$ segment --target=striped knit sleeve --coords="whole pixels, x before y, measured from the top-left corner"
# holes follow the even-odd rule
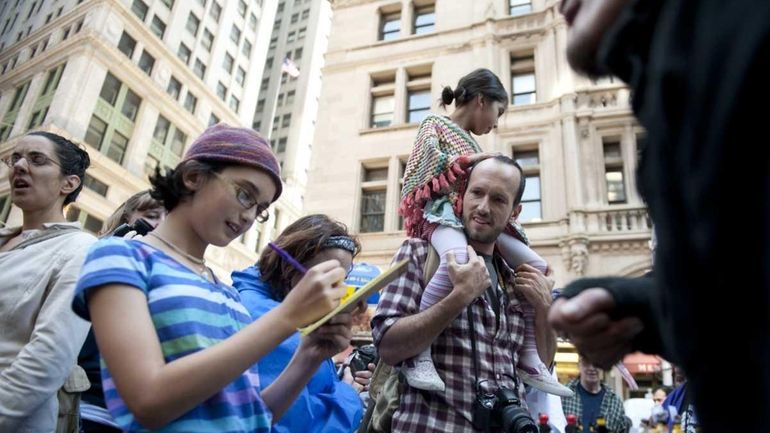
[[[421,124],[411,153],[406,165],[404,177],[404,186],[402,192],[402,200],[426,186],[435,192],[440,188],[449,188],[447,181],[452,182],[455,174],[448,171],[458,154],[451,153],[452,146],[442,146],[441,128],[445,125],[441,118],[436,115],[428,115]],[[441,184],[438,183],[441,175],[446,173]]]
[[[147,294],[148,290],[148,269],[139,249],[130,243],[139,241],[130,241],[114,237],[109,237],[96,242],[89,251],[80,273],[72,305],[73,311],[85,320],[90,320],[86,299],[93,290],[109,284],[120,284],[135,287]]]

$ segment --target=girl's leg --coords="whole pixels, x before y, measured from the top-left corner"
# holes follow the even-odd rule
[[[454,252],[457,263],[467,263],[467,240],[463,231],[459,229],[443,226],[438,226],[431,237],[431,245],[439,255],[440,261],[438,268],[427,284],[422,296],[420,304],[420,311],[427,309],[448,295],[453,287],[449,278],[446,260],[447,255],[450,251]],[[435,369],[431,356],[430,346],[426,350],[414,357],[412,363],[406,363],[402,371],[411,387],[425,390],[444,391],[445,385]]]
[[[523,344],[519,351],[519,360],[517,366],[517,373],[525,383],[543,391],[556,395],[568,397],[573,394],[570,389],[560,384],[550,373],[546,366],[542,363],[537,350],[535,331],[535,312],[533,306],[524,299],[521,304],[525,321],[525,334]],[[529,264],[543,273],[547,272],[547,263],[523,242],[512,235],[503,233],[498,238],[497,245],[507,264],[513,269],[523,264]]]

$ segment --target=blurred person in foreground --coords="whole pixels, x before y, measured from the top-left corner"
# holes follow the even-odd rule
[[[606,278],[577,280],[564,291],[565,299],[555,302],[549,316],[551,323],[570,338],[582,354],[595,363],[605,368],[634,350],[660,354],[686,369],[705,433],[732,431],[736,414],[741,414],[741,431],[757,432],[766,430],[765,416],[770,410],[770,372],[765,368],[770,356],[770,177],[770,146],[766,144],[765,117],[758,108],[770,98],[770,2],[755,0],[720,2],[713,0],[565,0],[560,7],[570,27],[567,56],[574,69],[589,76],[616,75],[631,86],[633,110],[648,133],[639,164],[639,186],[655,224],[658,245],[651,279]],[[752,380],[738,399],[725,399],[723,381],[715,379],[729,366],[738,366],[738,372],[760,372],[759,380]],[[742,202],[739,215],[724,199],[738,192],[749,199]],[[722,319],[722,313],[730,311],[730,320]]]

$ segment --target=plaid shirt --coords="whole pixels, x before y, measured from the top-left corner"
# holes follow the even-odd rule
[[[600,407],[599,416],[604,417],[606,421],[608,429],[614,432],[625,432],[631,425],[625,415],[623,403],[619,397],[611,390],[603,384],[601,385],[605,392]],[[574,414],[579,422],[582,422],[582,404],[578,390],[579,378],[569,382],[566,386],[574,392],[574,396],[570,397],[562,397],[562,405],[565,416],[569,414]],[[583,428],[587,429],[588,425]]]
[[[446,385],[446,392],[440,393],[417,390],[405,385],[399,408],[394,414],[392,431],[404,433],[451,432],[473,431],[471,409],[476,394],[470,334],[474,331],[479,359],[479,380],[488,380],[482,384],[482,390],[494,392],[500,384],[513,389],[514,368],[518,359],[517,352],[523,341],[525,324],[519,302],[515,297],[510,297],[498,287],[497,294],[500,304],[499,328],[495,334],[497,319],[489,302],[483,297],[477,299],[471,304],[475,323],[471,331],[466,309],[432,343],[432,355],[435,366]],[[423,280],[423,268],[430,246],[428,242],[413,238],[405,241],[395,256],[394,263],[407,258],[411,260],[406,272],[383,290],[372,324],[374,342],[378,347],[383,336],[398,319],[418,313],[422,293],[427,282]],[[513,273],[499,260],[500,282],[507,281],[512,288]]]

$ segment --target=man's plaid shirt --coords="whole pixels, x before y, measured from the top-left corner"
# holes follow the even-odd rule
[[[474,431],[471,422],[471,407],[476,395],[470,333],[475,332],[479,361],[479,380],[488,380],[482,384],[482,390],[494,392],[499,385],[513,388],[514,367],[518,359],[517,352],[523,341],[525,324],[519,302],[515,297],[505,293],[498,286],[497,293],[502,312],[496,333],[497,322],[492,306],[483,298],[479,298],[471,304],[475,322],[472,332],[465,309],[437,338],[432,345],[432,356],[436,368],[446,385],[446,391],[442,393],[417,390],[406,385],[402,394],[399,409],[394,413],[392,431],[400,433],[461,432]],[[372,324],[374,342],[378,347],[383,336],[399,318],[417,314],[426,281],[423,281],[423,269],[430,246],[428,242],[418,239],[407,239],[395,255],[394,262],[410,259],[407,271],[383,290]],[[500,282],[507,281],[507,287],[513,287],[513,272],[499,260]]]
[[[625,432],[631,425],[626,418],[623,403],[619,397],[611,390],[603,384],[601,385],[605,392],[600,407],[599,416],[604,417],[606,421],[608,429],[614,432]],[[577,418],[578,422],[582,422],[582,404],[578,390],[579,378],[569,382],[566,386],[571,389],[575,394],[571,397],[562,397],[562,407],[565,415],[574,414]],[[589,426],[583,426],[586,432]]]

